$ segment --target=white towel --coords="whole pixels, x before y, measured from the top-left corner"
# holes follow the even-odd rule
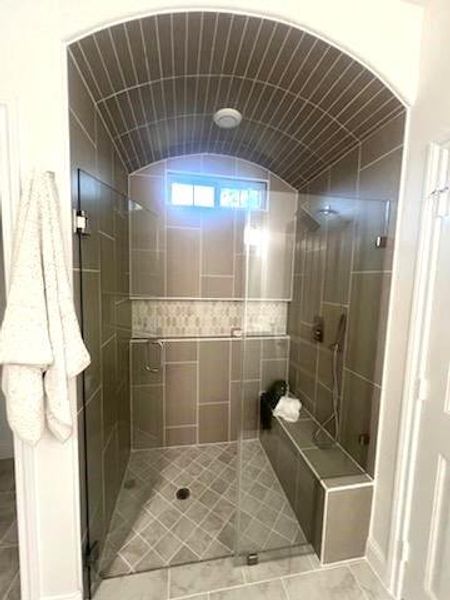
[[[286,396],[282,396],[279,400],[273,412],[274,416],[283,418],[286,422],[294,422],[298,421],[301,407],[301,403],[297,398]]]
[[[73,299],[64,257],[57,193],[53,173],[47,172],[34,176],[26,187],[20,203],[15,231],[10,281],[7,305],[0,335],[0,363],[4,363],[2,385],[7,401],[7,412],[9,425],[21,439],[34,445],[42,436],[46,420],[49,429],[59,440],[64,441],[70,436],[73,428],[72,411],[69,396],[69,379],[75,376],[88,366],[90,358],[81,337],[73,303]]]

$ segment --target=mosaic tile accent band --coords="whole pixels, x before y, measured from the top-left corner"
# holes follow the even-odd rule
[[[161,300],[133,300],[132,305],[133,331],[134,337],[147,334],[164,337],[231,336],[233,328],[244,328],[244,317],[245,303],[241,301],[197,301],[193,300],[183,301]],[[272,335],[285,335],[287,327],[287,303],[276,301],[252,301],[247,303],[247,320],[246,331],[251,334]]]

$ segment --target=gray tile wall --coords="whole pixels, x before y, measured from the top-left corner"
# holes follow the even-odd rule
[[[289,379],[291,387],[302,399],[309,410],[322,422],[332,411],[331,351],[328,346],[334,341],[339,317],[343,312],[347,317],[347,331],[345,348],[339,359],[339,378],[341,386],[341,443],[369,473],[373,475],[381,380],[399,186],[400,180],[404,118],[402,114],[378,130],[353,151],[310,183],[299,196],[299,207],[304,206],[307,212],[298,210],[293,299],[288,312],[288,332],[291,336]],[[316,314],[324,318],[324,341],[320,344],[312,341],[311,328]],[[336,209],[340,214],[325,217],[316,212],[328,206]],[[387,236],[386,248],[375,248],[375,240],[378,235]],[[364,444],[361,435],[368,436],[369,442]]]
[[[240,426],[241,380],[243,387],[243,435],[248,438],[257,437],[259,428],[259,394],[276,379],[287,379],[289,339],[285,336],[274,338],[260,338],[244,340],[220,339],[165,340],[161,357],[158,346],[149,346],[147,342],[135,341],[131,345],[132,367],[132,425],[133,447],[137,449],[188,444],[230,441],[236,440]],[[151,373],[144,368],[148,365],[159,365],[161,360],[161,367],[157,373]]]
[[[83,305],[84,337],[93,361],[78,382],[78,411],[83,545],[85,545],[87,532],[86,489],[85,481],[87,477],[89,499],[90,541],[98,541],[101,551],[130,451],[130,405],[129,342],[131,335],[131,304],[129,298],[129,237],[128,233],[129,205],[127,198],[127,175],[94,105],[70,56],[68,66],[69,78],[71,155],[73,207],[78,206],[78,168],[92,175],[82,175],[80,179],[80,193],[83,208],[89,213],[90,236],[81,240],[82,266],[81,276],[78,239],[74,237],[74,287],[78,311]],[[83,430],[86,422],[86,438]],[[84,376],[84,403],[83,398],[83,381]]]
[[[269,187],[268,211],[252,215],[252,225],[268,230],[268,248],[264,257],[250,250],[248,295],[252,298],[289,300],[291,296],[297,194],[294,189],[266,170],[254,164],[228,156],[201,154],[170,159],[151,165],[129,177],[130,196],[137,205],[130,218],[131,252],[131,296],[161,298],[201,298],[239,300],[246,296],[244,234],[245,214],[238,210],[203,211],[167,206],[165,196],[167,171],[174,171],[268,180]],[[193,342],[181,341],[165,343],[163,367],[158,378],[145,373],[146,344],[134,343],[132,350],[133,361],[132,381],[133,447],[138,448],[195,443],[219,442],[236,439],[238,431],[240,381],[241,373],[237,372],[241,342],[228,340],[210,341],[198,337]],[[279,341],[274,349],[264,340],[246,341],[252,351],[253,369],[244,376],[244,427],[246,437],[254,437],[258,430],[258,394],[276,378],[286,378],[288,340]],[[177,358],[181,352],[183,360]]]
[[[132,254],[131,295],[144,297],[217,298],[235,299],[245,297],[244,244],[245,213],[238,210],[213,210],[209,212],[166,205],[165,196],[166,192],[165,179],[168,171],[189,172],[268,180],[269,185],[268,210],[252,215],[252,226],[264,228],[268,233],[268,247],[264,258],[252,251],[250,255],[249,273],[250,277],[249,294],[251,298],[290,300],[292,292],[293,251],[295,230],[296,191],[273,174],[257,165],[228,156],[202,154],[165,160],[129,176],[130,196],[139,206],[131,214],[131,250]]]

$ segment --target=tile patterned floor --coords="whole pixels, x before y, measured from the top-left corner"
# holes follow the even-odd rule
[[[19,563],[16,512],[15,497],[14,463],[12,459],[2,459],[0,462],[0,597],[3,600],[20,600]]]
[[[250,567],[235,567],[231,558],[215,560],[203,563],[171,567],[147,573],[131,575],[103,581],[94,600],[170,600],[270,600],[360,600],[393,600],[365,560],[352,561],[335,567],[320,567],[316,558],[310,554],[263,563]]]
[[[132,454],[113,517],[101,563],[101,571],[104,578],[229,556],[233,553],[237,508],[237,443],[218,444],[138,451]],[[241,480],[240,529],[242,533],[240,551],[261,551],[301,544],[306,541],[290,505],[260,443],[253,440],[244,442],[244,467]],[[187,500],[178,500],[175,493],[179,487],[188,487],[192,493]]]

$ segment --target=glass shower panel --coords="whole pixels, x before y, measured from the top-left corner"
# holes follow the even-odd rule
[[[80,170],[78,174],[78,211],[86,215],[88,225],[85,231],[78,233],[78,276],[74,279],[79,291],[80,317],[83,336],[91,356],[91,363],[82,376],[79,388],[80,462],[82,469],[82,499],[83,547],[86,587],[92,594],[99,582],[103,568],[111,554],[111,540],[108,534],[113,527],[111,519],[130,453],[129,346],[131,335],[131,316],[129,280],[128,198],[96,178]]]
[[[271,196],[268,211],[248,211],[244,235],[246,270],[246,291],[242,365],[241,434],[239,441],[239,502],[236,553],[242,560],[252,561],[313,551],[320,554],[325,490],[327,485],[339,485],[342,477],[350,476],[369,482],[373,467],[377,412],[395,220],[392,202],[323,195],[300,194],[293,200],[290,193],[278,193]],[[281,395],[295,397],[302,403],[299,418],[295,423],[273,414],[273,409]]]
[[[165,296],[164,281],[165,253],[165,237],[164,214],[156,202],[144,204],[130,201],[130,235],[131,285],[130,293],[133,298],[156,298]]]
[[[275,433],[276,422],[267,421],[264,398],[272,387],[286,385],[288,374],[289,340],[286,329],[287,308],[292,292],[292,280],[294,265],[296,195],[293,191],[271,190],[267,210],[248,211],[244,233],[246,288],[244,313],[242,371],[241,416],[241,434],[239,439],[238,458],[239,496],[237,526],[236,553],[238,560],[249,563],[302,552],[307,541],[294,511],[295,501],[296,462],[293,449],[282,438],[280,432]],[[283,472],[277,471],[280,464]]]

